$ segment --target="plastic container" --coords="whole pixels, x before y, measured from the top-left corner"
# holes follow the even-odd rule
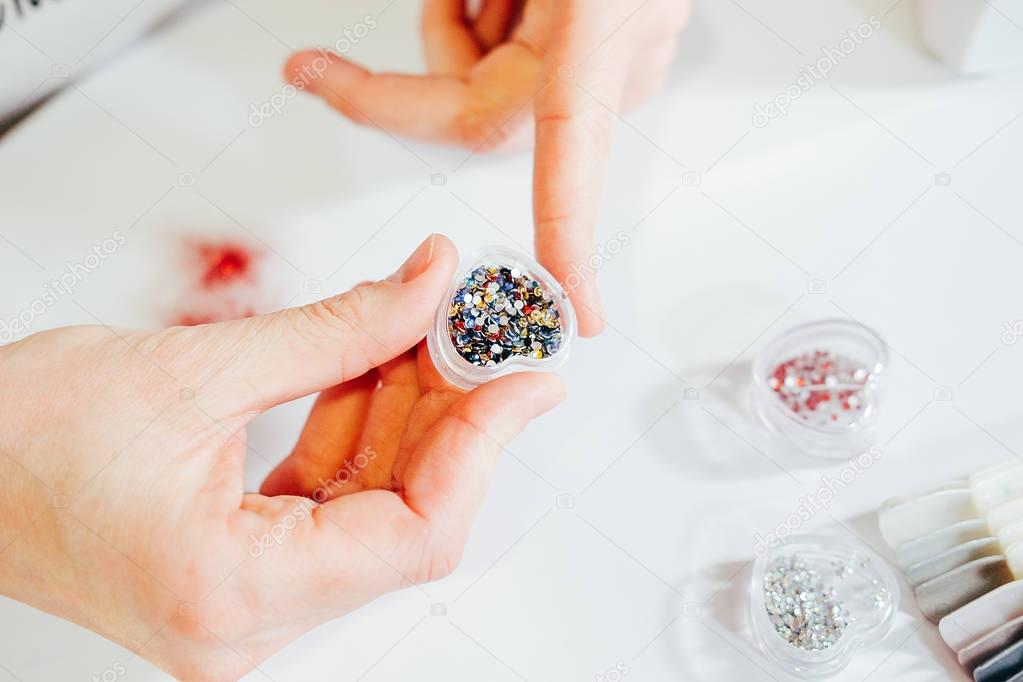
[[[878,334],[869,328],[849,320],[825,320],[796,327],[767,344],[755,357],[752,365],[753,383],[752,397],[753,409],[769,430],[790,442],[803,452],[817,457],[846,458],[865,452],[873,445],[881,398],[881,383],[883,372],[888,363],[888,348]],[[857,405],[855,419],[823,424],[808,421],[784,402],[771,384],[775,370],[779,365],[804,354],[823,350],[837,357],[852,359],[867,372],[863,383],[854,385]],[[852,385],[806,385],[804,391],[807,396],[816,391],[829,397],[821,409],[836,409],[834,399],[837,393]]]
[[[763,653],[788,673],[801,679],[817,679],[834,675],[846,667],[859,649],[875,644],[888,634],[894,622],[900,591],[898,581],[883,559],[865,547],[825,536],[806,535],[792,537],[785,543],[767,552],[754,563],[750,590],[752,630],[757,644]],[[789,566],[795,557],[815,571],[820,582],[831,590],[832,603],[839,605],[845,625],[837,641],[825,648],[810,650],[796,646],[779,633],[765,603],[765,576],[780,565]],[[815,603],[816,596],[802,602],[797,592],[796,599],[800,604]],[[776,603],[774,596],[769,595],[771,603]]]
[[[451,384],[466,389],[471,389],[496,378],[516,371],[553,371],[561,367],[566,360],[577,333],[576,317],[569,298],[558,282],[550,273],[528,256],[514,250],[498,246],[479,249],[462,261],[437,311],[434,323],[427,335],[427,345],[434,364],[440,374]],[[458,352],[449,327],[449,315],[457,293],[471,283],[472,274],[480,267],[499,267],[511,269],[513,273],[536,281],[557,312],[561,335],[560,344],[555,352],[541,358],[512,354],[489,366],[482,366],[469,361]],[[507,313],[514,320],[522,315],[521,311]]]

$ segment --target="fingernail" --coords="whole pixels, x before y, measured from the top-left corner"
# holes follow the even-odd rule
[[[435,235],[431,234],[426,240],[424,240],[395,273],[388,279],[402,283],[408,282],[414,279],[424,272],[428,267],[432,259],[435,241]]]

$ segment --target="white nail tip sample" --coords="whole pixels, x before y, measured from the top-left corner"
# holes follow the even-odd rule
[[[962,521],[977,518],[977,513],[973,504],[971,491],[967,488],[939,490],[907,501],[886,504],[879,513],[879,525],[881,534],[890,547],[897,547],[904,543]]]
[[[901,569],[905,569],[920,562],[933,557],[969,541],[980,539],[988,536],[988,531],[986,523],[979,519],[973,519],[953,524],[901,544],[896,549],[896,560]]]
[[[912,494],[892,497],[886,500],[881,507],[881,511],[891,508],[937,493],[952,490],[965,490],[970,488],[970,483],[965,478],[952,481],[947,481],[916,492]]]
[[[915,495],[887,500],[877,514],[881,535],[894,550],[896,562],[913,589],[916,604],[927,619],[938,624],[940,635],[947,645],[956,652],[960,665],[975,682],[1023,682],[1023,461],[1011,461],[977,471],[964,480],[947,482]]]
[[[1001,547],[997,539],[992,537],[986,537],[964,543],[940,553],[906,568],[904,572],[908,582],[914,587],[951,571],[956,568],[972,561],[986,557],[1000,555]]]
[[[997,627],[993,630],[981,636],[960,650],[957,657],[961,665],[971,674],[976,667],[1009,645],[1023,638],[1023,615],[1009,621]]]
[[[1023,520],[1008,525],[1001,528],[996,534],[1003,547],[1009,547],[1023,540]]]
[[[1005,503],[1016,499],[1023,498],[1023,463],[1017,462],[1009,462],[979,471],[970,476],[969,482],[977,509],[984,514]]]
[[[1004,623],[1023,615],[1023,581],[1016,581],[1005,584],[958,609],[941,619],[938,626],[942,638],[950,648],[958,652],[969,643],[994,630]]]
[[[987,522],[991,531],[996,534],[1004,528],[1023,520],[1023,499],[1019,499],[1004,503],[996,507],[987,514]]]
[[[1009,564],[1009,568],[1017,579],[1023,577],[1023,541],[1019,541],[1003,550]]]
[[[947,615],[1003,585],[1012,582],[1013,578],[1005,558],[1000,555],[974,560],[921,584],[915,588],[915,595],[918,607],[928,620],[935,623]]]

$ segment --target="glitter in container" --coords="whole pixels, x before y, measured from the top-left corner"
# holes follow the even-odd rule
[[[434,326],[427,337],[430,354],[440,374],[452,384],[465,388],[472,388],[507,373],[518,370],[551,371],[563,364],[575,332],[575,316],[567,296],[553,277],[538,264],[522,254],[499,247],[492,247],[463,261],[437,313]]]
[[[800,555],[796,554],[788,557],[779,557],[770,564],[763,578],[764,605],[776,633],[791,646],[807,651],[819,651],[831,648],[839,641],[853,620],[833,587],[825,583],[819,574]]]
[[[448,334],[459,355],[476,366],[485,367],[494,366],[516,355],[540,360],[556,354],[561,349],[562,333],[559,308],[545,288],[530,275],[522,273],[519,269],[502,265],[481,265],[471,272],[451,299],[448,317]]]
[[[802,420],[813,426],[833,428],[846,428],[857,423],[864,416],[869,416],[872,407],[864,394],[864,388],[871,377],[870,368],[848,356],[835,354],[827,350],[820,349],[802,353],[776,365],[770,375],[768,384],[785,406]]]
[[[860,324],[847,320],[824,320],[796,327],[767,343],[755,356],[752,369],[753,389],[751,396],[754,410],[768,429],[801,451],[814,456],[845,459],[865,452],[873,445],[881,399],[881,380],[888,361],[888,351],[884,342],[876,332]]]
[[[754,563],[750,585],[750,612],[753,637],[762,652],[786,672],[802,679],[819,679],[834,675],[847,666],[859,650],[879,642],[891,630],[899,600],[899,582],[884,560],[863,545],[838,535],[795,535],[773,547],[765,547]]]

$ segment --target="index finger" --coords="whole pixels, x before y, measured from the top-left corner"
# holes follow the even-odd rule
[[[593,236],[615,115],[610,107],[618,107],[623,89],[626,61],[613,62],[594,52],[602,39],[599,11],[566,3],[558,9],[564,16],[558,17],[550,51],[544,65],[544,80],[535,105],[534,214],[536,250],[539,259],[565,287],[575,305],[582,335],[593,336],[603,329],[603,315],[595,280],[596,273],[586,266],[593,247]]]

